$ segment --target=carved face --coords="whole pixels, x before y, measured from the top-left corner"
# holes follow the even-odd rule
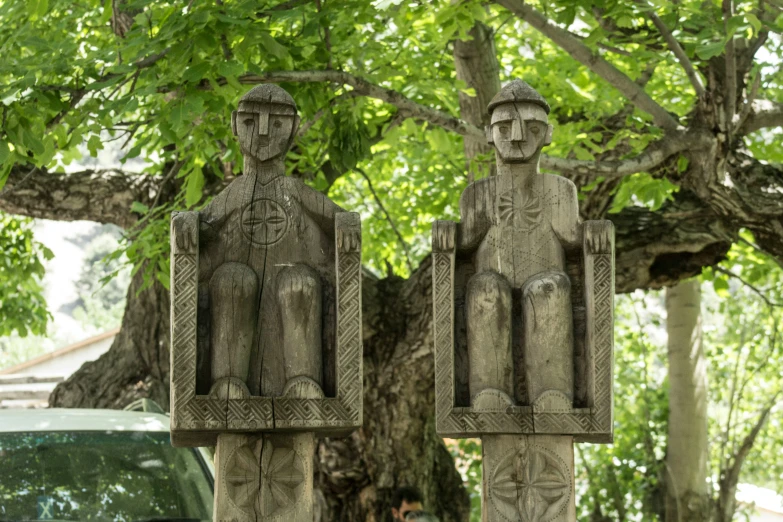
[[[501,160],[507,163],[524,163],[531,159],[546,145],[551,144],[552,126],[547,124],[548,119],[545,110],[537,105],[529,103],[506,103],[496,107],[492,113],[490,136],[488,136],[495,147]]]
[[[298,118],[293,107],[281,104],[243,101],[239,104],[239,109],[232,114],[234,131],[239,140],[241,150],[243,155],[252,157],[260,161],[265,161],[286,153],[298,125]]]

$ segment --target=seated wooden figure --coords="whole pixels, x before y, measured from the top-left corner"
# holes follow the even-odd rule
[[[613,229],[611,221],[580,221],[576,186],[567,178],[538,172],[540,150],[551,142],[553,128],[548,123],[549,106],[541,95],[519,79],[504,87],[487,107],[492,116],[486,139],[496,147],[497,175],[470,184],[460,198],[461,223],[439,221],[433,227],[433,276],[437,419],[438,433],[453,436],[474,436],[486,433],[542,433],[575,435],[577,440],[610,441],[612,437],[612,357]]]
[[[232,126],[244,157],[244,172],[201,211],[172,214],[172,317],[171,428],[173,445],[195,446],[218,445],[216,486],[216,518],[277,519],[296,505],[295,514],[286,515],[285,520],[313,519],[297,499],[311,493],[313,432],[344,436],[362,423],[361,280],[361,236],[359,215],[343,211],[325,196],[285,173],[285,156],[300,125],[295,102],[286,91],[275,85],[261,85],[246,93],[232,117]],[[274,474],[300,477],[276,486]],[[279,434],[306,433],[305,438]]]

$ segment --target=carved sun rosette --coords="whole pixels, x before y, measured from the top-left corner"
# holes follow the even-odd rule
[[[236,508],[248,514],[256,513],[269,520],[278,519],[294,510],[301,498],[305,485],[305,467],[301,456],[291,447],[276,447],[268,440],[262,444],[243,445],[235,448],[227,460],[225,468],[225,478],[228,497]]]
[[[570,495],[570,472],[564,461],[553,452],[540,446],[531,446],[524,449],[513,451],[503,457],[495,466],[490,478],[489,496],[495,509],[501,518],[509,522],[548,522],[557,518],[566,508]]]
[[[520,192],[509,190],[501,195],[498,207],[499,213],[504,222],[508,226],[513,225],[524,230],[531,230],[537,227],[541,223],[542,217],[542,207],[540,198],[536,194],[532,194],[526,191]]]

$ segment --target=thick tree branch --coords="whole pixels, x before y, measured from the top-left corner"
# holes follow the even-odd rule
[[[757,96],[760,87],[761,73],[759,70],[753,80],[750,90],[748,91],[746,99],[738,116],[735,128],[740,129],[743,127],[753,108],[753,103]]]
[[[743,127],[740,130],[742,134],[747,134],[764,128],[773,127],[779,127],[783,126],[783,104],[766,100],[754,100],[752,103],[752,108]]]
[[[540,165],[545,169],[567,174],[585,175],[593,178],[601,176],[607,179],[620,178],[624,176],[653,169],[675,154],[688,150],[694,150],[708,146],[711,142],[710,136],[693,132],[675,132],[675,133],[649,145],[645,151],[632,158],[615,161],[588,161],[542,156]]]
[[[679,124],[673,116],[657,103],[636,83],[606,60],[595,54],[585,45],[567,31],[557,26],[543,15],[531,7],[525,4],[523,0],[496,0],[497,3],[505,7],[527,22],[567,52],[576,60],[581,63],[618,90],[632,103],[641,110],[651,115],[655,124],[669,131],[676,130]]]
[[[732,127],[734,117],[736,113],[737,83],[737,63],[734,36],[728,34],[728,24],[729,20],[733,15],[733,0],[722,0],[722,7],[724,18],[724,27],[727,33],[728,40],[725,47],[725,73],[726,78],[725,87],[725,100],[726,126],[731,134],[734,130]]]
[[[359,94],[384,101],[406,112],[409,117],[424,120],[464,136],[484,137],[484,131],[460,119],[438,110],[418,104],[397,91],[379,86],[366,80],[342,71],[330,70],[313,70],[309,71],[282,71],[270,72],[260,75],[246,75],[239,78],[240,82],[244,84],[274,83],[285,82],[330,82],[350,86]]]
[[[87,220],[103,223],[112,223],[127,229],[134,224],[137,218],[129,209],[135,200],[148,204],[157,192],[157,180],[147,175],[129,173],[117,170],[87,170],[71,173],[58,173],[37,169],[31,170],[14,167],[0,196],[0,210],[8,213],[46,219],[64,221]]]
[[[656,13],[653,7],[648,4],[646,0],[636,0],[639,5],[643,8],[665,40],[670,49],[678,60],[682,68],[684,69],[689,80],[695,89],[697,96],[702,97],[705,92],[701,79],[696,72],[690,60],[679,43],[674,37],[672,33]]]

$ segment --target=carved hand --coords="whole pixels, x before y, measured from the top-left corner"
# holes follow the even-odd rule
[[[196,251],[198,246],[197,230],[198,224],[198,218],[196,212],[174,212],[172,215],[172,230],[173,234],[175,251],[183,253],[192,253]]]
[[[361,247],[361,230],[352,227],[350,228],[338,228],[336,232],[337,234],[337,241],[338,249],[342,252],[350,252],[359,251]]]
[[[605,220],[596,220],[594,221],[587,221],[582,224],[583,228],[584,246],[586,254],[607,254],[612,252],[613,225],[611,221]]]
[[[449,221],[436,221],[433,226],[433,251],[438,252],[451,252],[455,250],[457,232],[456,223]]]

